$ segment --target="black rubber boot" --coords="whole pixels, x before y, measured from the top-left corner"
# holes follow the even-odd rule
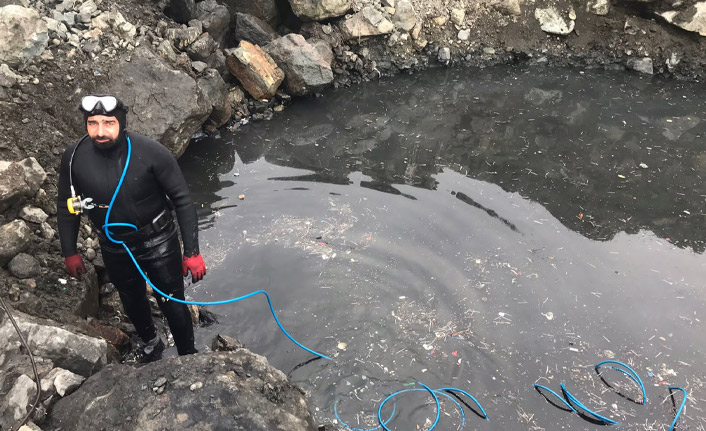
[[[146,344],[141,353],[141,356],[138,357],[138,362],[143,364],[153,362],[162,359],[162,355],[165,348],[165,345],[160,336],[156,336]]]

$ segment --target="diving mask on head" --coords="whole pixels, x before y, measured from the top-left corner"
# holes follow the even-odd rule
[[[125,108],[122,103],[115,96],[109,95],[89,95],[82,98],[80,108],[85,112],[92,115],[109,115],[118,107],[123,111]]]

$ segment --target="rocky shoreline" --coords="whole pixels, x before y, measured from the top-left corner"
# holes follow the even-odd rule
[[[52,405],[110,362],[117,362],[129,348],[132,332],[105,277],[97,241],[90,225],[82,225],[78,247],[91,268],[82,281],[71,280],[65,273],[56,231],[56,186],[59,158],[65,148],[85,133],[76,107],[81,95],[92,92],[115,92],[131,107],[129,128],[156,138],[179,157],[196,135],[218,133],[222,127],[233,131],[249,121],[268,120],[301,97],[321,96],[324,91],[402,73],[412,73],[429,67],[472,66],[524,63],[550,67],[606,68],[677,79],[702,80],[706,69],[706,1],[686,0],[574,0],[291,0],[282,2],[273,0],[162,0],[158,2],[81,0],[0,0],[0,257],[0,294],[15,309],[32,349],[40,352],[43,406],[33,418],[37,424],[51,424]],[[0,402],[0,428],[10,427],[23,416],[37,391],[23,351],[6,314],[0,310],[0,332],[12,342],[0,349],[0,388],[11,396]],[[96,366],[87,370],[72,370],[63,354],[40,348],[49,340],[65,340],[78,337],[93,348],[76,347],[79,356],[98,349]],[[136,422],[110,429],[150,429]],[[312,429],[311,417],[302,420],[300,429]]]

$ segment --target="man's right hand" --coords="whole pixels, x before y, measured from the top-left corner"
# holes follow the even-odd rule
[[[81,274],[86,274],[86,269],[81,258],[80,254],[76,254],[71,256],[65,257],[65,264],[68,272],[72,276],[80,280],[81,278]]]

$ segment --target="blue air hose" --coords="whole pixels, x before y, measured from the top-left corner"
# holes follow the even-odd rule
[[[604,422],[613,425],[618,423],[613,420],[603,416],[591,410],[581,403],[568,391],[563,383],[561,383],[561,388],[566,397],[569,402],[574,404],[587,413]]]
[[[434,422],[430,428],[425,431],[430,431],[434,430],[437,425],[440,418],[440,405],[439,400],[434,390],[431,389],[427,386],[420,382],[416,382],[419,384],[426,390],[431,394],[435,401],[436,405],[436,417]],[[398,395],[403,393],[413,391],[410,389],[405,389],[397,392],[387,397],[380,405],[378,411],[378,419],[382,427],[386,431],[391,431],[382,420],[382,410],[385,404],[391,399]]]
[[[687,399],[687,394],[686,390],[680,387],[668,387],[669,390],[679,390],[683,392],[684,397],[680,407],[677,412],[673,421],[669,429],[669,431],[673,431],[676,425],[677,421],[682,413],[686,403]]]
[[[532,385],[536,388],[539,388],[547,391],[553,395],[573,412],[578,413],[572,405],[554,391],[551,389],[545,386],[537,384]]]
[[[306,351],[322,358],[332,360],[328,356],[318,353],[304,346],[295,340],[282,326],[274,310],[269,294],[263,290],[259,290],[243,296],[227,300],[210,302],[187,301],[172,297],[159,290],[149,279],[143,271],[127,245],[122,241],[112,238],[109,228],[120,226],[138,230],[137,226],[127,223],[109,223],[109,217],[116,199],[119,191],[123,183],[129,166],[131,155],[131,142],[129,137],[127,137],[128,150],[124,168],[120,179],[113,195],[106,213],[105,222],[102,228],[105,233],[107,238],[113,243],[122,245],[135,265],[141,275],[148,284],[159,294],[169,300],[188,305],[218,305],[232,303],[248,298],[260,293],[264,294],[266,298],[272,315],[280,330],[295,344]]]
[[[632,368],[625,364],[621,362],[613,360],[608,360],[598,363],[594,368],[598,373],[599,367],[608,364],[613,364],[618,365],[627,369],[627,371],[613,366],[608,365],[607,367],[623,373],[636,383],[640,388],[642,392],[642,403],[644,406],[647,402],[646,390],[643,383],[639,376]]]

